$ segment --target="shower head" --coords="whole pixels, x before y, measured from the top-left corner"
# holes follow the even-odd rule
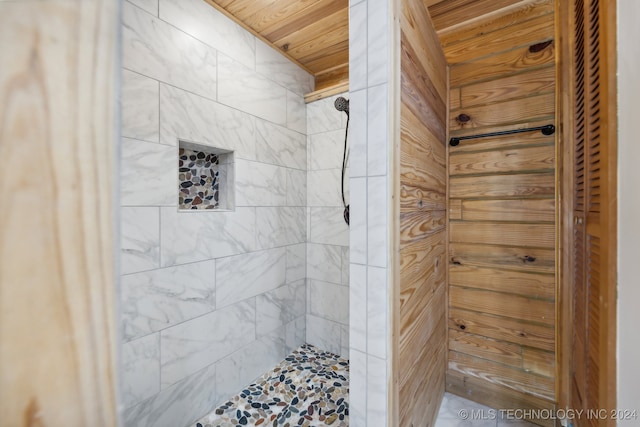
[[[349,114],[349,100],[348,100],[343,97],[337,97],[334,103],[335,108],[339,111],[344,111],[348,116]]]

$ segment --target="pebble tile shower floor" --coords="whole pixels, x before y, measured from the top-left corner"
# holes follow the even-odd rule
[[[193,427],[240,427],[244,426],[289,427],[297,426],[312,427],[332,426],[337,427],[348,427],[349,361],[329,352],[325,352],[307,344],[302,346],[286,357],[280,364],[219,407],[215,411],[198,421]]]

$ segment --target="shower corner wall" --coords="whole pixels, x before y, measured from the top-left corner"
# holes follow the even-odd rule
[[[186,0],[181,2],[132,0],[123,4],[121,209],[122,255],[121,301],[123,418],[126,426],[176,427],[188,425],[278,363],[286,354],[306,341],[307,306],[321,314],[326,301],[307,302],[307,231],[314,210],[307,210],[307,116],[303,95],[312,89],[313,78],[201,0]],[[235,210],[227,212],[201,211],[178,212],[178,140],[234,151],[236,181]],[[345,246],[327,242],[340,272],[337,286],[343,286],[342,262]],[[329,312],[318,319],[340,325]],[[347,338],[339,327],[339,339]]]

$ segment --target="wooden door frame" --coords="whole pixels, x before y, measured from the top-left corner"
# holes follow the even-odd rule
[[[557,256],[557,305],[558,323],[556,337],[557,367],[557,392],[558,408],[571,408],[571,390],[573,319],[573,285],[572,280],[574,265],[572,257],[573,247],[573,192],[574,154],[570,142],[573,132],[573,106],[575,73],[573,67],[573,2],[556,0],[557,75],[558,81],[557,103],[559,138],[557,152],[558,157],[557,188],[558,218],[557,239],[558,243]],[[602,132],[607,143],[604,157],[609,166],[608,175],[603,176],[603,195],[605,199],[602,210],[603,222],[606,226],[601,233],[607,236],[607,244],[604,251],[606,269],[602,273],[602,283],[607,285],[605,310],[600,331],[602,335],[599,351],[600,364],[607,369],[601,369],[599,381],[604,385],[600,393],[600,398],[606,409],[616,409],[616,391],[617,287],[617,80],[617,51],[616,0],[599,0],[602,13],[602,48],[607,54],[607,61],[602,66],[606,80],[602,81],[602,101],[606,102],[605,121]],[[615,425],[615,420],[606,420],[604,425]]]

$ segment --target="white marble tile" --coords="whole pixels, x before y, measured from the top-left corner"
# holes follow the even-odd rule
[[[286,251],[287,251],[286,260],[287,269],[286,272],[286,282],[289,283],[306,278],[306,243],[287,246]]]
[[[313,91],[315,80],[313,76],[304,70],[277,51],[260,40],[256,40],[256,71],[261,74],[302,97],[307,93]]]
[[[123,276],[121,282],[121,315],[123,323],[123,334],[125,339],[133,339],[165,328],[215,310],[215,261],[206,261]]]
[[[367,34],[367,2],[365,1],[356,4],[351,4],[349,11],[349,52],[350,56],[349,67],[349,87],[350,91],[355,91],[367,87],[367,45],[368,41]]]
[[[179,140],[235,151],[235,158],[255,160],[255,118],[250,115],[202,97],[168,85],[160,84],[160,113],[161,119],[160,142],[167,145],[177,145]]]
[[[351,264],[350,269],[351,282],[349,288],[349,298],[350,302],[349,313],[350,337],[350,348],[364,352],[368,351],[367,350],[367,267],[363,265]]]
[[[256,210],[257,249],[266,249],[305,242],[306,238],[306,211],[304,207],[258,207]]]
[[[289,206],[306,206],[307,194],[307,184],[306,180],[307,172],[305,171],[294,169],[287,169],[286,174],[286,204]]]
[[[389,53],[389,38],[390,34],[389,23],[390,21],[388,8],[389,2],[386,0],[368,0],[367,10],[368,14],[367,33],[367,69],[368,85],[373,86],[382,83],[388,83],[389,67],[391,60]]]
[[[368,125],[367,138],[367,172],[368,176],[375,176],[387,174],[388,153],[387,142],[389,137],[388,132],[388,121],[387,84],[373,87],[368,89],[368,106],[367,121]]]
[[[343,357],[346,358],[350,357],[349,356],[349,346],[350,341],[349,326],[347,325],[341,325],[341,350],[339,354]]]
[[[341,281],[342,285],[349,286],[350,280],[350,259],[349,255],[350,251],[348,245],[343,247],[342,248],[342,264],[341,268],[342,272],[342,279]]]
[[[368,246],[367,241],[367,178],[350,178],[350,263],[367,264],[367,250]]]
[[[146,11],[154,16],[158,17],[158,0],[128,0],[128,1]]]
[[[349,126],[349,161],[350,177],[365,177],[367,173],[367,90],[360,90],[350,93],[350,116],[351,118]]]
[[[342,206],[341,185],[341,171],[338,169],[329,169],[331,170],[308,171],[307,176],[307,198],[308,206],[330,206],[337,207]]]
[[[160,144],[131,139],[122,138],[120,185],[121,205],[126,206],[177,206],[178,201],[177,152],[176,147],[165,146]]]
[[[306,325],[305,319],[306,315],[303,315],[293,321],[286,324],[285,327],[285,353],[288,354],[292,352],[303,344],[305,343]]]
[[[367,234],[368,254],[367,263],[372,266],[387,267],[388,247],[387,207],[389,202],[387,199],[387,177],[373,177],[367,179]]]
[[[340,96],[346,97],[349,96],[345,93],[316,101],[307,104],[307,135],[312,135],[318,133],[336,130],[343,128],[342,120],[342,116],[346,116],[344,112],[341,112],[335,109],[334,103],[336,98]]]
[[[340,333],[340,324],[323,318],[307,314],[306,319],[306,342],[317,347],[322,350],[331,352],[335,354],[339,354],[341,350]]]
[[[223,258],[216,261],[216,307],[220,308],[252,297],[277,288],[285,284],[286,264],[286,248],[276,248],[270,250],[255,252]]]
[[[160,217],[159,208],[151,207],[123,207],[120,212],[121,230],[121,272],[125,274],[148,270],[160,267]]]
[[[388,335],[387,331],[388,319],[387,269],[375,267],[368,267],[367,278],[367,298],[366,302],[367,310],[367,353],[383,359],[387,357],[387,347]]]
[[[216,99],[216,50],[159,19],[126,2],[123,6],[123,30],[122,34],[123,48],[123,55],[122,64],[125,68],[212,99]]]
[[[124,412],[123,418],[125,427],[168,427],[187,426],[208,413],[216,405],[215,369],[216,365],[212,364],[164,390],[136,406],[128,409]]]
[[[230,398],[280,362],[286,356],[285,351],[284,326],[262,337],[221,360],[217,363],[216,374],[217,401],[220,404]]]
[[[249,299],[182,323],[161,331],[161,384],[163,389],[177,382],[232,353],[247,344],[255,340],[255,299]]]
[[[305,135],[282,126],[274,124],[262,119],[256,119],[256,160],[260,162],[302,170],[306,170],[306,139]]]
[[[256,327],[257,335],[262,336],[304,315],[306,310],[305,309],[306,287],[304,279],[292,283],[267,292],[256,297]]]
[[[349,229],[344,219],[344,208],[340,207],[311,207],[311,234],[308,241],[312,243],[346,246],[349,246]]]
[[[243,160],[236,160],[236,206],[282,206],[286,205],[286,168],[262,163]]]
[[[288,128],[306,135],[307,130],[306,115],[307,117],[306,104],[303,97],[291,91],[287,91],[287,120],[286,124]]]
[[[348,324],[349,318],[349,289],[343,286],[311,279],[309,280],[310,298],[310,314],[343,324]]]
[[[339,246],[317,244],[307,243],[307,278],[319,280],[336,284],[341,284],[341,247]]]
[[[255,224],[255,208],[236,208],[236,212],[211,212],[207,211],[193,212],[179,212],[174,208],[161,208],[161,257],[163,266],[169,266],[223,257],[252,251],[256,249]]]
[[[324,132],[308,136],[309,166],[309,170],[338,169],[342,169],[345,132],[344,128],[334,131]]]
[[[367,354],[367,425],[383,427],[387,425],[387,414],[388,398],[387,389],[388,385],[387,370],[387,361]]]
[[[231,57],[252,69],[254,68],[256,49],[254,36],[210,5],[200,0],[160,0],[160,18],[219,51]]]
[[[349,427],[367,427],[367,421],[366,417],[367,413],[367,354],[352,348],[349,353],[350,366],[349,401]]]
[[[122,347],[121,371],[122,375],[122,386],[121,388],[124,408],[129,408],[147,399],[160,392],[160,357],[159,334],[152,334],[123,344]]]
[[[286,125],[287,113],[287,89],[260,75],[230,57],[220,53],[218,57],[218,101],[224,104],[272,122],[278,124]]]
[[[122,72],[122,87],[121,118],[122,122],[121,127],[122,136],[142,140],[153,142],[159,142],[159,85],[158,81],[125,69]]]

